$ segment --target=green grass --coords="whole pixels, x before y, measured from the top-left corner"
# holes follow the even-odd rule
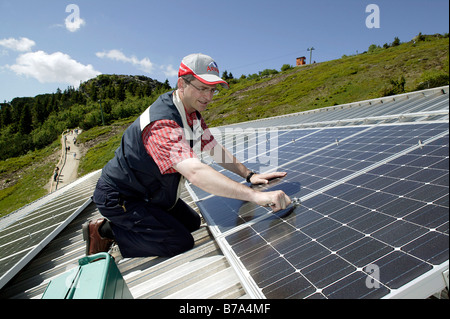
[[[31,169],[27,169],[21,177],[19,182],[13,186],[0,191],[0,216],[5,215],[31,202],[40,198],[48,193],[44,186],[48,183],[51,177],[51,173],[55,167],[55,163],[46,163],[48,164],[35,166]]]
[[[81,158],[78,171],[80,176],[84,175],[102,168],[105,166],[108,161],[114,157],[114,153],[117,148],[120,144],[121,139],[124,129],[116,135],[105,142],[100,143],[89,149],[85,156]]]
[[[113,127],[109,126],[98,126],[100,127],[95,127],[86,131],[83,131],[77,138],[78,143],[84,143],[92,140],[100,136],[111,132]]]
[[[426,77],[435,74],[448,74],[449,46],[449,38],[443,38],[430,41],[418,42],[414,44],[410,42],[386,49],[379,49],[374,52],[357,55],[326,62],[294,68],[269,77],[249,80],[244,79],[232,84],[230,90],[222,90],[204,114],[205,121],[211,126],[217,126],[313,109],[379,97],[391,86],[390,80],[398,81],[402,76],[406,79],[405,91],[414,91]]]
[[[105,134],[109,134],[112,137],[108,137],[106,141],[101,142],[89,149],[85,156],[81,158],[78,170],[78,175],[82,176],[102,168],[108,161],[114,157],[115,150],[119,147],[124,130],[137,118],[132,116],[128,118],[116,121],[110,126],[93,128],[80,134],[79,139],[80,143],[84,143],[99,137]]]
[[[58,160],[52,162],[46,159],[57,150],[61,148],[60,142],[56,142],[44,149],[38,151],[30,152],[26,155],[19,157],[6,160],[0,162],[0,177],[12,176],[6,180],[17,179],[17,183],[10,187],[0,190],[0,217],[6,215],[15,210],[22,207],[31,202],[40,198],[49,192],[45,187],[51,177]]]
[[[53,152],[61,147],[59,139],[49,146],[41,150],[33,151],[35,152],[30,152],[25,155],[19,157],[13,158],[8,159],[0,162],[0,178],[4,174],[14,172],[19,170],[25,167],[27,167],[36,162],[39,162],[47,157]]]

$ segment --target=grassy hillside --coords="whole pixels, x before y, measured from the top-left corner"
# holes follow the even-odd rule
[[[386,49],[378,48],[366,53],[331,61],[298,67],[270,76],[253,79],[241,79],[231,85],[230,90],[223,90],[204,114],[207,123],[213,126],[228,124],[285,114],[379,97],[387,94],[395,88],[391,82],[400,83],[403,76],[405,80],[404,91],[413,91],[419,88],[420,83],[442,76],[446,76],[448,85],[449,47],[449,38],[431,38],[427,41],[410,42]]]
[[[410,42],[387,48],[372,47],[367,53],[300,67],[291,68],[282,72],[260,72],[260,74],[231,80],[230,90],[221,90],[208,109],[203,115],[210,126],[217,126],[302,111],[374,98],[389,94],[394,94],[448,84],[449,64],[449,38],[427,36],[422,41]],[[30,152],[26,155],[0,162],[0,217],[7,214],[44,195],[46,191],[44,187],[50,178],[57,161],[56,151],[61,148],[58,140],[54,144],[40,151]],[[122,133],[135,117],[131,117],[116,122],[108,126],[91,128],[80,135],[79,140],[88,150],[80,161],[79,176],[101,168],[112,158],[117,147]],[[133,97],[131,105],[151,101]],[[126,107],[123,101],[112,108]],[[140,109],[145,109],[146,105],[140,105]]]
[[[28,204],[48,193],[48,183],[52,175],[52,173],[59,160],[59,154],[56,152],[61,149],[61,143],[56,141],[53,144],[41,150],[30,152],[26,155],[20,157],[8,159],[4,161],[0,161],[0,217]]]

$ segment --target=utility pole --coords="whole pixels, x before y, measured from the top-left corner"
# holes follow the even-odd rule
[[[316,49],[313,47],[310,48],[308,48],[307,51],[310,51],[310,65],[312,61],[312,51]]]

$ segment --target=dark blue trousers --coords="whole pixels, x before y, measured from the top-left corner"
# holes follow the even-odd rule
[[[151,204],[143,200],[135,199],[126,199],[121,197],[120,193],[113,189],[100,178],[93,195],[93,200],[101,214],[110,221],[112,230],[116,241],[123,257],[147,257],[152,256],[171,257],[191,249],[194,245],[194,239],[190,233],[200,228],[201,219],[199,215],[180,198],[172,210],[166,211],[159,207]]]

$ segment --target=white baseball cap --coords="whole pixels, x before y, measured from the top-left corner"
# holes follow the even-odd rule
[[[197,79],[203,83],[209,85],[221,84],[224,88],[229,88],[228,83],[222,79],[219,75],[219,69],[217,63],[209,56],[199,53],[191,54],[185,57],[182,61],[179,69],[178,76],[180,77],[184,75],[191,74]]]

